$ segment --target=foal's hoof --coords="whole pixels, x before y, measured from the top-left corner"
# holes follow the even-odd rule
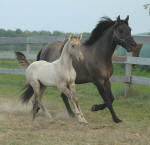
[[[79,122],[80,124],[84,126],[88,126],[88,122]]]
[[[118,118],[117,118],[113,120],[115,121],[113,122],[117,123],[121,123],[123,121]]]

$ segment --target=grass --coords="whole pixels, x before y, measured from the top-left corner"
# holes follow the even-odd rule
[[[96,89],[94,85],[91,84],[77,85],[77,92],[81,108],[89,124],[88,126],[83,126],[79,124],[76,119],[70,119],[67,114],[63,103],[60,97],[60,93],[56,89],[52,88],[48,88],[45,93],[43,99],[46,106],[56,120],[56,123],[50,124],[48,118],[44,116],[42,112],[39,115],[34,123],[32,123],[30,114],[31,104],[27,106],[22,106],[19,101],[20,90],[24,83],[25,79],[23,75],[16,75],[0,74],[0,140],[0,144],[5,145],[36,145],[34,144],[43,145],[127,145],[150,145],[150,124],[149,126],[150,118],[150,107],[149,86],[135,85],[132,86],[132,90],[129,97],[127,98],[122,97],[123,93],[124,85],[121,83],[112,83],[112,89],[115,96],[114,108],[119,117],[124,121],[120,124],[115,124],[112,120],[109,111],[106,109],[102,111],[95,112],[91,112],[90,109],[92,105],[102,102]]]
[[[123,97],[124,91],[124,84],[120,83],[112,83],[112,90],[115,97],[115,101],[113,105],[115,110],[117,114],[124,122],[120,124],[115,124],[112,120],[109,111],[106,109],[102,111],[95,112],[91,112],[90,109],[93,104],[97,104],[102,103],[102,99],[99,96],[98,92],[93,84],[76,85],[79,102],[82,110],[89,124],[88,126],[83,126],[79,124],[76,119],[70,119],[67,114],[65,107],[60,96],[60,92],[54,88],[48,88],[44,94],[43,100],[45,105],[52,114],[56,121],[54,124],[50,124],[48,118],[44,116],[42,112],[40,112],[35,122],[32,124],[30,111],[32,107],[31,104],[23,106],[20,102],[19,98],[20,90],[23,86],[25,82],[25,77],[21,75],[0,74],[0,145],[36,145],[34,144],[43,145],[150,145],[150,103],[150,98],[149,94],[150,86],[136,85],[132,85],[129,94],[127,98]],[[9,68],[20,68],[20,67],[15,60],[8,60],[0,59],[0,67]],[[133,75],[141,76],[150,77],[149,73],[143,70],[143,71],[138,67],[132,70]],[[125,71],[124,68],[119,65],[115,64],[113,69],[115,70],[114,75],[124,75]]]

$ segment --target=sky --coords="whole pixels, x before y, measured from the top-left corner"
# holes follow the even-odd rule
[[[114,21],[119,14],[123,20],[128,15],[130,16],[129,21],[129,25],[131,26],[133,34],[137,34],[145,32],[150,32],[150,17],[148,11],[144,9],[143,5],[150,2],[149,0],[0,0],[0,28],[16,30],[18,28],[22,30],[38,30],[36,31],[43,30],[54,31],[56,30],[64,32],[82,33],[83,32],[91,32],[98,22],[102,16],[106,16],[111,17]]]

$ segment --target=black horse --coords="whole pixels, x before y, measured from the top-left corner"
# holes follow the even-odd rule
[[[102,110],[107,107],[111,113],[113,120],[117,123],[121,122],[121,121],[117,116],[113,108],[112,104],[114,100],[114,97],[111,90],[111,85],[109,80],[113,73],[112,56],[114,52],[117,45],[120,45],[124,47],[128,52],[133,50],[131,49],[136,46],[136,44],[131,35],[131,29],[128,24],[129,16],[124,20],[121,20],[119,15],[115,21],[114,21],[109,18],[105,17],[102,18],[102,19],[97,25],[92,32],[90,37],[89,38],[85,43],[81,45],[81,49],[83,53],[84,57],[84,61],[79,63],[75,60],[77,59],[73,59],[73,65],[77,73],[76,84],[81,84],[91,82],[96,86],[98,90],[104,101],[104,103],[103,104],[93,105],[92,107],[92,111],[95,111]],[[58,41],[47,45],[46,47],[41,49],[37,57],[37,60],[45,60],[51,62],[55,60],[60,56],[62,49],[63,42]],[[68,112],[70,116],[74,116],[74,114],[72,110],[68,101],[68,98],[62,93],[61,95],[64,102],[66,106]],[[31,96],[33,92],[32,92],[29,87],[28,92]]]

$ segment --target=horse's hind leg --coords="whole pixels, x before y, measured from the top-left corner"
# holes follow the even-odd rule
[[[69,103],[68,98],[64,93],[61,93],[61,96],[64,102],[67,109],[67,111],[70,117],[75,117],[75,115],[71,108]]]

